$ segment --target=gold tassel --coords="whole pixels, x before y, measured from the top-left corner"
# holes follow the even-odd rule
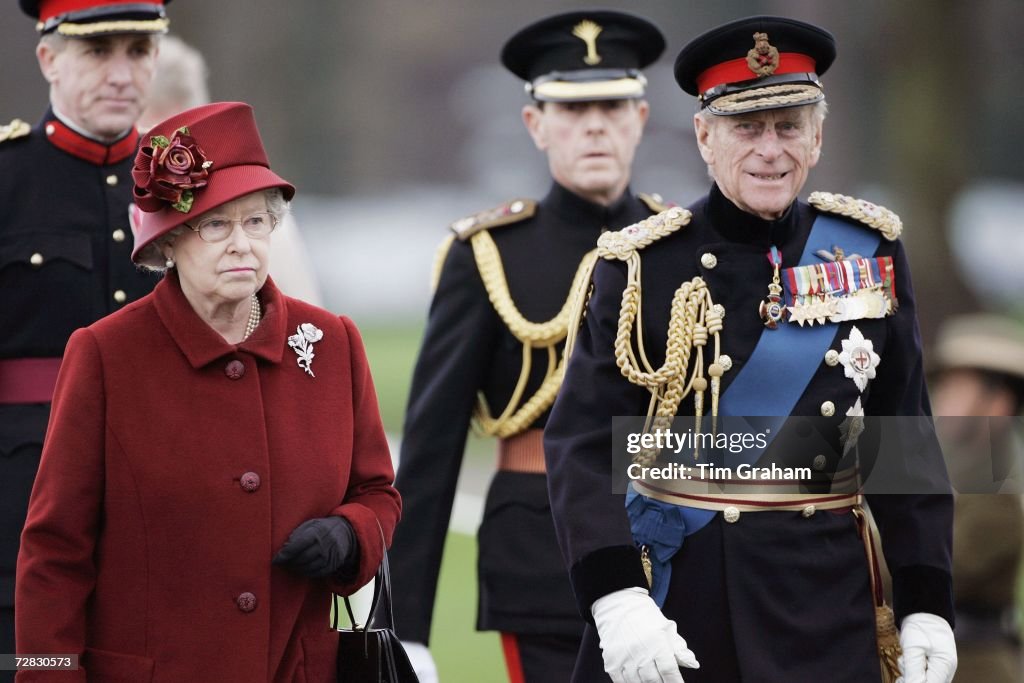
[[[899,632],[896,627],[894,613],[891,607],[883,602],[881,606],[876,606],[876,626],[878,647],[883,683],[894,683],[900,678],[901,674],[898,663],[898,659],[902,653],[899,637]]]
[[[649,588],[653,588],[653,569],[652,562],[650,558],[650,551],[649,546],[643,544],[641,551],[641,561],[646,580]]]
[[[894,613],[891,607],[885,603],[880,584],[879,568],[871,526],[863,510],[859,506],[853,508],[852,512],[858,524],[860,534],[864,543],[870,576],[872,593],[875,604],[876,637],[883,683],[895,683],[901,676],[898,659],[902,654],[898,630],[896,626]]]

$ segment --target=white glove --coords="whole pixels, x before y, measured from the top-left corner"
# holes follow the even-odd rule
[[[438,683],[438,676],[435,663],[429,650],[423,643],[407,641],[402,641],[402,645],[418,678],[421,683]]]
[[[598,599],[592,604],[592,612],[600,639],[605,669],[614,683],[684,683],[679,667],[700,668],[693,652],[689,650],[684,639],[678,634],[675,622],[667,619],[644,588],[632,587],[613,592]]]
[[[900,631],[900,642],[903,653],[899,660],[902,676],[896,683],[951,683],[957,667],[957,655],[953,631],[946,620],[934,614],[919,612],[904,617]]]

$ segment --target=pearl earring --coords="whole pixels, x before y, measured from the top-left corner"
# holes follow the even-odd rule
[[[166,261],[165,262],[165,266],[168,270],[173,268],[175,266],[175,262],[174,261],[171,257],[167,257]]]

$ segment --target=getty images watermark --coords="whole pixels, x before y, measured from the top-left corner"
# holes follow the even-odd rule
[[[812,480],[814,470],[810,467],[783,467],[771,462],[762,465],[741,461],[726,465],[698,461],[700,453],[726,453],[738,455],[748,452],[762,452],[767,449],[771,438],[771,426],[756,432],[696,432],[691,427],[680,433],[668,428],[659,427],[648,431],[627,433],[626,453],[632,456],[651,455],[669,454],[676,456],[692,453],[696,454],[692,462],[664,461],[658,464],[646,464],[634,461],[627,466],[627,477],[632,480],[757,480]]]
[[[852,479],[857,491],[868,494],[1024,493],[1024,421],[1020,418],[983,417],[875,416],[837,417],[677,417],[654,422],[639,416],[613,418],[613,493],[625,493],[631,482],[683,482],[690,492],[695,481],[712,493],[718,490],[742,492],[755,484],[760,492],[777,483],[789,486],[784,490],[814,493],[850,490]]]

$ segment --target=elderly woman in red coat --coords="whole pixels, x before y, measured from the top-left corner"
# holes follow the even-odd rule
[[[168,273],[152,294],[71,336],[61,369],[46,442],[21,544],[16,592],[17,648],[23,654],[80,654],[82,667],[74,672],[21,671],[18,683],[42,680],[124,682],[334,682],[338,635],[328,628],[331,592],[351,593],[372,578],[400,515],[400,501],[363,346],[353,322],[283,295],[267,275],[268,240],[295,189],[270,170],[249,105],[219,102],[190,110],[157,125],[137,157],[133,174],[139,215],[133,260]]]

